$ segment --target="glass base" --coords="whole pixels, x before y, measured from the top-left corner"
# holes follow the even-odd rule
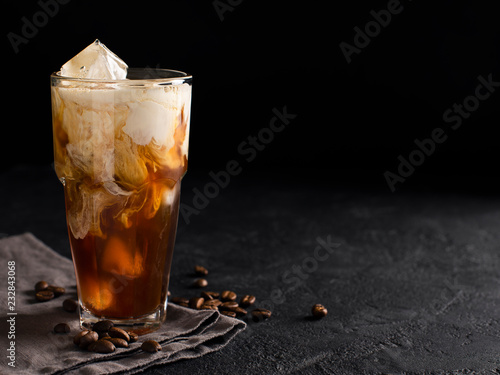
[[[80,325],[81,329],[91,329],[96,322],[103,320],[109,320],[113,322],[115,327],[121,328],[126,331],[131,331],[139,335],[143,335],[157,330],[165,320],[164,308],[158,307],[156,311],[150,314],[136,318],[126,319],[120,319],[110,318],[103,316],[96,316],[82,306],[80,304]]]

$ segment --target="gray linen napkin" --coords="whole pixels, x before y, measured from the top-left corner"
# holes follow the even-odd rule
[[[157,331],[141,337],[139,343],[133,344],[127,349],[121,348],[110,354],[97,354],[78,349],[71,340],[79,330],[78,313],[70,313],[63,310],[62,301],[66,298],[76,298],[76,292],[73,266],[71,261],[55,252],[29,233],[0,239],[0,305],[3,312],[0,322],[0,340],[2,344],[0,359],[0,373],[30,374],[134,374],[154,365],[164,364],[182,359],[195,358],[222,348],[247,326],[240,320],[221,315],[215,310],[193,310],[172,304],[168,305],[167,322]],[[33,289],[36,281],[45,280],[52,284],[66,287],[66,295],[42,303],[36,302]],[[162,351],[154,354],[145,353],[139,349],[140,343],[147,339],[154,339],[162,345]],[[52,332],[54,325],[65,321],[71,328],[70,334],[56,334]],[[15,368],[10,366],[12,348],[14,348]],[[15,285],[15,297],[9,293],[8,285]]]

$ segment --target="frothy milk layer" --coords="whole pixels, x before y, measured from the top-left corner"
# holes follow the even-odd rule
[[[176,85],[147,88],[122,88],[110,89],[66,87],[53,88],[55,106],[62,117],[62,130],[67,134],[68,140],[66,148],[68,158],[72,165],[66,165],[70,169],[76,167],[85,174],[93,177],[94,182],[113,181],[115,176],[137,187],[145,180],[147,173],[144,156],[138,153],[138,146],[144,146],[147,156],[160,167],[177,168],[184,157],[188,157],[189,118],[191,95],[191,87],[187,84]],[[178,126],[185,126],[183,139],[176,139],[175,135]],[[174,146],[180,148],[180,154],[170,152]],[[71,176],[72,170],[65,170]]]

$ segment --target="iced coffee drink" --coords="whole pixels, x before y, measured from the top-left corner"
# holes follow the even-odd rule
[[[129,69],[125,63],[97,40],[64,65],[60,71],[51,75],[51,87],[55,170],[64,187],[68,230],[76,277],[82,326],[88,326],[99,319],[108,319],[139,332],[146,332],[157,328],[166,315],[167,292],[177,224],[181,180],[187,169],[191,90],[191,77],[182,72],[158,69]]]

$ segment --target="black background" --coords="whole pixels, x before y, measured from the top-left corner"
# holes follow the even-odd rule
[[[390,22],[348,63],[339,46],[342,41],[354,45],[355,27],[363,28],[374,19],[371,12],[386,9],[390,1],[362,2],[277,2],[220,0],[232,8],[219,15],[212,1],[149,1],[131,2],[74,0],[59,5],[54,15],[38,19],[41,25],[16,52],[8,38],[13,33],[23,37],[23,25],[42,11],[41,3],[36,1],[8,1],[3,4],[4,91],[8,92],[2,132],[1,166],[3,170],[22,164],[49,165],[52,161],[49,75],[74,55],[98,38],[132,67],[157,67],[183,70],[194,75],[189,166],[189,174],[207,178],[209,171],[223,170],[230,159],[240,160],[244,175],[250,178],[275,178],[308,184],[323,183],[379,187],[388,191],[384,171],[397,172],[399,154],[406,157],[416,148],[413,140],[429,138],[434,128],[443,127],[448,137],[404,182],[397,184],[397,191],[414,188],[459,190],[496,191],[499,125],[498,92],[483,101],[458,130],[453,130],[443,119],[444,112],[474,93],[479,77],[492,75],[494,81],[500,81],[499,25],[494,5],[460,1],[432,2],[401,0],[401,13],[392,16]],[[285,108],[297,117],[248,163],[237,149],[239,144],[269,125],[274,109]]]
[[[243,373],[260,368],[262,373],[291,372],[316,373],[399,373],[403,372],[477,373],[498,368],[498,252],[500,216],[498,175],[500,120],[498,91],[489,96],[455,131],[443,119],[444,112],[474,95],[480,76],[500,82],[500,23],[495,2],[401,0],[402,10],[348,63],[338,44],[353,43],[356,26],[362,29],[374,19],[371,11],[379,12],[397,0],[328,2],[231,0],[216,1],[234,4],[220,19],[212,1],[149,1],[134,2],[69,0],[15,53],[7,35],[22,34],[24,19],[31,20],[48,0],[7,0],[2,3],[4,118],[1,132],[0,167],[0,236],[29,231],[64,256],[70,257],[65,221],[63,191],[54,173],[51,180],[52,144],[49,75],[97,38],[131,66],[181,69],[194,75],[189,166],[182,188],[181,201],[194,208],[195,188],[206,191],[211,172],[224,170],[229,160],[239,161],[243,171],[219,197],[208,200],[208,207],[188,217],[181,212],[171,280],[173,295],[192,296],[186,276],[194,263],[208,266],[210,288],[255,294],[258,301],[275,301],[273,291],[283,290],[287,299],[270,307],[273,317],[266,323],[256,323],[223,350],[196,361],[180,362],[166,368],[153,368],[148,373]],[[397,172],[399,154],[406,158],[416,149],[414,139],[428,139],[437,127],[449,137],[391,193],[383,175],[386,171]],[[268,127],[275,109],[286,107],[289,113],[298,115],[249,163],[238,151],[238,145]],[[283,276],[311,259],[318,238],[331,238],[343,245],[311,273],[299,289],[290,289]],[[314,302],[326,305],[330,315],[321,321],[310,320],[309,311]],[[475,194],[451,194],[460,190]]]

